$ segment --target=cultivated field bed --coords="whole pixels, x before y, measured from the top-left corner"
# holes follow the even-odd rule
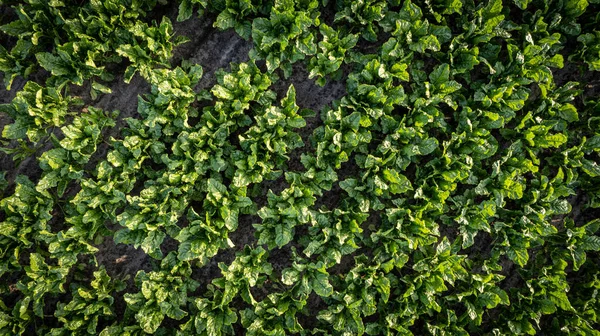
[[[600,154],[600,3],[596,0],[433,0],[429,1],[371,0],[182,0],[178,1],[106,0],[0,1],[0,281],[0,335],[521,335],[600,335]]]

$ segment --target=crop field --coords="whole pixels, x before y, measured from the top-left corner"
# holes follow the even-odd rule
[[[600,336],[600,0],[0,0],[0,336],[271,335],[459,335],[567,335]]]

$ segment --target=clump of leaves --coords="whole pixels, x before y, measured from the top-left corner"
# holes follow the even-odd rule
[[[387,2],[379,0],[360,0],[356,1],[346,0],[336,0],[336,12],[334,20],[335,23],[343,22],[351,26],[351,31],[355,31],[359,32],[361,37],[370,42],[377,42],[378,22],[384,18],[387,11]]]
[[[341,74],[339,70],[345,58],[346,53],[356,45],[359,37],[355,34],[349,34],[341,37],[339,32],[323,23],[319,27],[321,35],[323,36],[322,40],[318,43],[319,52],[311,59],[308,65],[309,74],[309,78],[317,77],[316,83],[321,86],[324,86],[326,82],[326,76],[331,75],[335,78],[339,78]]]
[[[292,74],[292,64],[316,53],[317,49],[314,35],[310,28],[319,24],[318,0],[303,0],[301,1],[276,1],[270,12],[269,18],[256,18],[252,24],[252,38],[255,46],[250,52],[250,58],[255,59],[266,59],[267,71],[272,72],[278,68],[282,69],[285,79]]]
[[[104,320],[110,321],[114,314],[113,307],[114,299],[111,293],[122,291],[125,287],[125,283],[120,281],[116,281],[110,278],[103,267],[93,273],[94,278],[90,283],[90,288],[79,286],[73,286],[72,291],[73,299],[68,303],[58,303],[56,312],[54,314],[64,326],[59,328],[54,328],[50,331],[50,335],[64,335],[70,333],[80,335],[97,335],[97,331],[98,323]]]
[[[170,253],[167,257],[162,260],[160,270],[147,273],[144,271],[139,271],[135,278],[135,282],[141,292],[125,294],[125,301],[127,302],[128,308],[135,312],[135,318],[144,332],[149,333],[155,333],[166,316],[176,320],[182,319],[189,314],[181,308],[186,308],[187,302],[188,292],[192,292],[200,285],[190,277],[191,273],[191,269],[188,263],[184,261],[178,261],[175,253]]]

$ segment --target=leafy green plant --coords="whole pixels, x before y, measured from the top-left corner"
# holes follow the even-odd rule
[[[109,277],[104,268],[94,272],[94,280],[90,281],[91,288],[79,287],[72,288],[73,298],[69,303],[58,303],[55,315],[64,326],[60,328],[55,328],[51,330],[50,335],[64,335],[68,334],[85,335],[93,335],[97,334],[97,327],[100,320],[112,317],[114,314],[112,306],[114,301],[112,294],[113,291],[119,292],[124,289],[124,283],[120,282],[115,282]]]
[[[376,314],[378,305],[384,305],[388,302],[391,291],[391,285],[397,281],[393,275],[385,275],[379,265],[369,265],[369,261],[366,256],[362,255],[355,258],[355,266],[349,271],[344,280],[343,291],[337,292],[332,295],[331,300],[327,309],[319,312],[317,318],[325,322],[336,331],[343,333],[351,333],[362,336],[365,332],[365,325],[362,318]]]
[[[582,45],[578,50],[576,54],[569,56],[571,60],[576,57],[580,58],[587,64],[590,71],[600,71],[600,32],[596,31],[592,31],[594,32],[583,34],[577,37],[577,41]]]
[[[238,321],[238,317],[235,311],[225,304],[226,305],[221,304],[223,292],[216,291],[213,296],[213,300],[202,298],[196,298],[194,302],[195,309],[199,311],[182,328],[182,334],[188,334],[192,333],[200,335],[234,335],[233,324]]]
[[[181,0],[179,4],[179,9],[178,14],[177,21],[182,21],[187,20],[192,17],[194,6],[199,5],[198,14],[200,17],[204,12],[204,11],[208,6],[208,0]]]
[[[326,82],[326,76],[331,75],[335,78],[339,78],[341,74],[339,70],[344,61],[346,53],[356,45],[359,37],[355,34],[349,34],[344,36],[340,36],[339,32],[323,23],[318,27],[323,38],[318,44],[319,51],[310,61],[308,65],[309,74],[309,78],[317,77],[316,83],[321,86],[324,86]]]
[[[292,292],[287,291],[280,293],[271,293],[251,309],[246,309],[241,312],[241,323],[247,331],[249,335],[260,335],[265,333],[275,335],[302,332],[304,328],[299,324],[297,315],[306,307],[307,302],[305,297],[296,295]]]
[[[391,36],[382,46],[384,54],[401,58],[407,55],[411,52],[415,52],[421,54],[439,51],[442,44],[448,42],[452,35],[449,28],[443,25],[439,26],[432,24],[424,17],[421,8],[410,1],[404,1],[401,11],[395,12],[391,11],[387,13],[385,17],[380,24],[386,32],[390,32]]]
[[[29,248],[37,241],[42,239],[41,234],[49,231],[48,223],[52,218],[52,211],[54,204],[53,199],[45,197],[36,191],[34,183],[26,176],[20,175],[15,178],[15,189],[13,194],[6,197],[0,201],[0,206],[5,217],[0,224],[3,249],[2,250],[2,266],[0,269],[4,272],[9,269],[20,268],[19,260],[21,253],[25,248]]]
[[[58,143],[56,147],[43,153],[40,157],[40,166],[45,172],[36,187],[37,191],[44,193],[49,196],[47,190],[57,186],[57,193],[60,198],[63,195],[67,187],[70,180],[77,180],[81,178],[83,174],[83,166],[88,163],[90,156],[96,152],[97,146],[101,141],[102,132],[104,128],[115,126],[115,119],[119,112],[108,113],[96,108],[88,107],[85,112],[74,118],[72,123],[61,128],[61,130],[65,137],[59,141],[55,138],[52,139]]]
[[[315,37],[310,28],[319,24],[318,0],[303,0],[298,2],[284,1],[276,1],[270,12],[269,18],[256,18],[252,23],[252,38],[255,48],[251,50],[250,55],[251,59],[265,59],[267,64],[267,70],[271,73],[278,68],[282,69],[285,79],[292,74],[292,64],[316,53],[317,49]]]
[[[16,160],[23,159],[31,155],[49,139],[49,135],[57,128],[64,126],[69,115],[73,114],[72,107],[83,104],[80,99],[68,96],[63,96],[59,90],[53,87],[44,87],[32,82],[28,82],[11,103],[0,105],[0,112],[5,113],[15,121],[5,126],[2,132],[2,138],[9,140],[16,140],[20,147],[12,148],[8,147],[3,149],[6,152],[13,155]],[[34,144],[32,149],[28,144],[28,142]]]
[[[262,223],[254,224],[257,232],[259,244],[266,244],[271,249],[276,246],[281,247],[287,244],[292,240],[294,233],[294,227],[309,222],[312,216],[309,207],[313,205],[316,199],[313,195],[313,191],[305,186],[298,180],[292,180],[292,175],[287,175],[288,181],[291,181],[291,186],[283,191],[279,196],[270,191],[267,196],[268,206],[261,208],[258,213],[262,220]]]
[[[158,38],[161,35],[168,39],[169,22],[164,22],[157,28],[137,21],[156,5],[156,1],[141,2],[136,0],[119,1],[115,0],[85,2],[82,6],[59,1],[43,2],[29,0],[17,7],[18,19],[0,28],[4,33],[18,38],[17,43],[9,53],[4,47],[0,51],[2,67],[12,75],[4,79],[8,88],[17,75],[29,75],[36,67],[35,61],[54,76],[48,80],[50,84],[60,87],[69,83],[81,85],[88,79],[99,78],[103,81],[110,81],[114,77],[105,70],[105,64],[121,62],[120,56],[126,56],[136,64],[126,72],[125,80],[129,81],[136,68],[144,70],[144,64],[157,61],[164,63],[170,56],[172,45],[168,40],[162,41]],[[91,87],[91,93],[94,100],[99,93],[111,92],[108,87],[93,79]],[[151,55],[142,60],[149,52]]]
[[[181,308],[187,305],[187,296],[188,292],[192,292],[200,285],[195,281],[189,278],[191,271],[190,266],[186,262],[180,263],[174,253],[170,253],[161,263],[161,270],[157,272],[152,272],[148,273],[141,271],[136,275],[135,280],[137,286],[141,292],[125,294],[125,300],[128,308],[135,312],[135,318],[144,332],[149,333],[155,333],[166,316],[179,321],[189,314]]]
[[[116,50],[117,54],[127,58],[131,63],[125,71],[124,76],[125,83],[129,82],[137,71],[144,77],[150,76],[153,67],[160,65],[166,65],[172,54],[173,48],[178,45],[187,41],[185,38],[176,39],[172,42],[170,41],[173,36],[173,29],[171,21],[167,17],[163,17],[162,21],[158,24],[152,26],[139,22],[129,29],[133,36],[128,44],[121,44]]]
[[[260,183],[265,178],[270,179],[281,174],[280,170],[289,158],[286,154],[295,149],[304,146],[302,139],[294,130],[307,125],[301,114],[308,114],[296,105],[296,92],[294,87],[290,86],[285,97],[281,101],[281,108],[272,106],[256,112],[254,116],[255,124],[238,137],[242,151],[236,151],[232,156],[236,169],[233,180],[235,187],[243,187],[253,183]]]
[[[318,255],[325,265],[330,266],[341,263],[342,256],[347,255],[357,250],[359,247],[357,243],[361,240],[363,231],[360,226],[366,219],[366,214],[336,209],[331,212],[322,210],[314,216],[309,231],[309,235],[300,240],[305,247],[303,253],[308,257]]]
[[[247,40],[251,37],[252,31],[252,21],[257,16],[266,15],[271,11],[272,5],[271,1],[257,0],[225,0],[224,3],[225,8],[221,10],[220,5],[216,3],[214,5],[220,12],[213,25],[223,30],[233,28],[239,36]]]
[[[233,335],[241,332],[251,335],[428,335],[513,334],[598,335],[599,244],[596,208],[600,207],[600,110],[593,73],[577,73],[583,67],[593,71],[597,62],[599,0],[513,0],[345,1],[182,0],[173,4],[153,0],[27,1],[1,0],[15,12],[1,17],[0,33],[10,36],[0,50],[0,69],[7,88],[14,82],[23,89],[1,96],[12,101],[0,107],[4,115],[0,187],[0,335]],[[186,59],[189,50],[173,51],[186,37],[177,35],[198,25],[229,29],[252,42],[249,61],[207,71]],[[121,78],[145,92],[137,100],[137,113],[129,109],[124,119],[93,106],[112,104],[121,92],[110,95],[113,78]],[[120,274],[138,271],[125,296],[123,316],[116,296],[125,287]],[[163,12],[172,13],[179,4],[178,21],[188,20],[196,10],[202,18],[174,26]],[[299,78],[305,75],[321,87],[334,80],[326,90],[317,90]],[[79,100],[77,85],[91,90]],[[3,172],[13,159],[17,164],[12,171]],[[321,96],[332,93],[334,101],[324,101]]]
[[[337,11],[335,15],[334,22],[343,22],[355,27],[360,32],[360,36],[369,42],[373,42],[377,41],[378,26],[377,25],[378,21],[383,19],[387,11],[387,4],[385,1],[373,0],[365,0],[353,1],[339,0],[335,2]]]
[[[44,310],[45,300],[48,295],[54,295],[65,292],[64,286],[67,280],[67,276],[69,272],[69,268],[61,265],[57,266],[50,265],[46,262],[44,257],[38,253],[31,253],[29,256],[29,266],[24,267],[27,277],[19,281],[16,286],[18,290],[22,292],[24,296],[21,300],[21,306],[20,310],[28,309],[30,302],[34,314],[39,317],[44,317]]]

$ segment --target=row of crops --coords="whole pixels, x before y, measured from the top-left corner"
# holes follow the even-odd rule
[[[0,335],[442,335],[600,335],[600,98],[600,0],[274,0],[180,0],[176,4],[152,0],[2,0],[0,67],[5,91],[21,79],[28,80],[9,102],[0,106],[3,123],[0,160],[12,161],[15,171],[0,172]],[[172,61],[174,50],[187,46],[188,38],[173,33],[173,24],[208,17],[219,30],[231,29],[253,45],[246,61],[217,70],[212,88],[197,90],[204,67],[188,60]],[[345,95],[316,112],[297,104],[294,84],[277,93],[276,84],[292,79],[301,67],[318,87],[342,81]],[[131,278],[113,272],[99,258],[105,238],[140,249],[153,260],[151,269],[138,269]],[[123,118],[118,111],[93,106],[118,82],[129,83],[139,76],[150,88],[137,99],[137,114]],[[220,252],[235,249],[234,261],[218,263],[219,275],[208,282],[197,276]],[[232,240],[242,225],[251,225],[254,236],[246,246],[236,246]],[[30,174],[14,173],[31,162],[37,167]],[[275,262],[271,255],[283,251],[289,260]],[[173,18],[162,14],[168,6],[178,8]],[[241,217],[254,219],[252,224],[241,223]]]

